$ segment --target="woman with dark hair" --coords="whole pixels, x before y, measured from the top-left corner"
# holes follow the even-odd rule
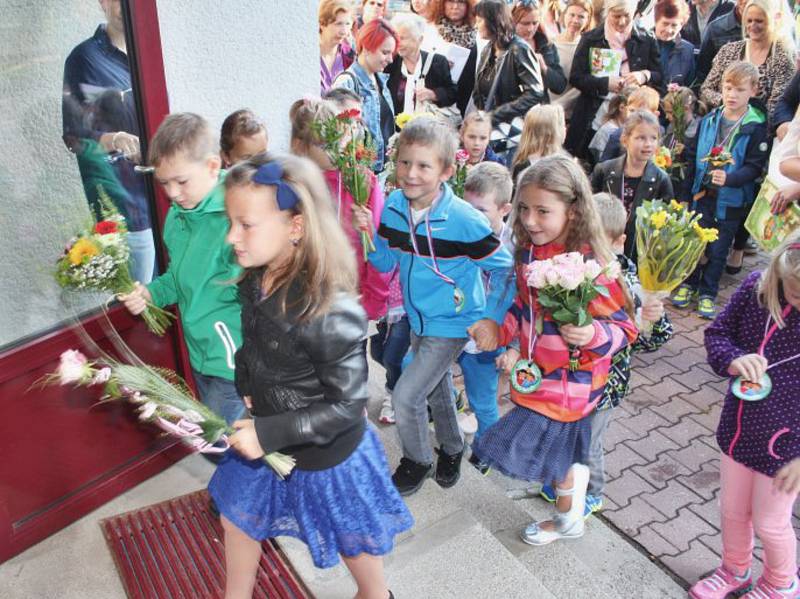
[[[694,46],[687,41],[681,38],[680,32],[689,15],[689,8],[685,0],[659,0],[655,7],[655,34],[659,49],[665,84],[674,83],[681,86],[691,86],[695,78],[695,69]]]
[[[533,50],[543,77],[546,90],[558,94],[563,93],[567,86],[567,78],[559,60],[559,55],[555,45],[551,42],[542,26],[542,12],[539,0],[517,0],[514,4],[512,10],[512,17],[515,27],[516,34],[530,45]]]
[[[475,26],[475,0],[429,0],[427,17],[436,27],[439,35],[443,41],[471,51],[457,83],[457,105],[462,115],[465,113],[475,85],[475,74],[477,59],[477,38]],[[430,47],[426,40],[425,48]]]
[[[531,107],[543,101],[545,94],[540,68],[531,47],[515,33],[510,7],[501,0],[482,0],[476,7],[476,22],[479,35],[490,42],[481,53],[473,98],[476,108],[491,113],[493,125],[503,122],[510,122],[517,117],[523,117]]]
[[[583,35],[576,51],[570,75],[570,83],[581,92],[576,102],[566,139],[565,146],[570,153],[580,158],[588,158],[588,143],[602,124],[611,98],[627,86],[650,86],[662,92],[662,74],[658,47],[655,37],[649,32],[634,23],[634,17],[637,4],[636,0],[605,0],[605,18],[601,25]]]

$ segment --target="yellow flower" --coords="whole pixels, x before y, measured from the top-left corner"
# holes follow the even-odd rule
[[[676,211],[680,212],[686,209],[684,207],[681,203],[674,199],[673,198],[670,202],[669,207]]]
[[[702,242],[712,243],[718,239],[718,230],[714,228],[704,228],[700,226],[696,221],[693,225],[693,229]]]
[[[93,243],[87,239],[81,237],[73,246],[69,251],[68,256],[71,264],[78,265],[84,261],[84,258],[90,258],[99,254],[100,253],[98,247]]]
[[[650,223],[654,226],[656,230],[660,229],[666,224],[668,215],[666,211],[661,209],[654,213],[650,217]]]
[[[402,130],[409,121],[413,119],[413,114],[408,112],[402,112],[396,116],[395,121],[397,127]]]

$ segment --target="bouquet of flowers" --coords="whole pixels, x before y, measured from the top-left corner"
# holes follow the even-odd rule
[[[105,191],[100,186],[98,190],[101,201],[103,220],[94,223],[69,241],[57,262],[55,276],[57,282],[63,289],[88,290],[110,292],[116,294],[127,294],[134,290],[135,284],[130,274],[128,262],[130,254],[126,239],[127,231],[125,219],[116,209]],[[162,336],[174,317],[174,315],[150,303],[142,315],[149,330]]]
[[[341,174],[344,185],[350,193],[357,206],[366,206],[371,192],[372,178],[372,165],[376,158],[376,154],[373,141],[369,133],[361,123],[361,112],[357,109],[351,109],[323,121],[314,123],[314,130],[323,143],[330,160]],[[376,250],[368,231],[361,231],[364,262],[368,261],[368,252]]]
[[[672,112],[672,136],[667,146],[662,146],[657,153],[653,163],[667,172],[674,181],[680,181],[685,175],[685,162],[681,160],[685,148],[686,138],[686,131],[689,124],[687,120],[687,104],[690,100],[691,92],[677,84],[673,83],[668,85],[667,91],[662,104]]]
[[[710,171],[716,169],[720,169],[728,165],[734,165],[735,163],[731,153],[722,145],[718,145],[711,148],[709,154],[702,158],[700,162],[706,162],[710,165],[704,176],[704,187],[715,189],[719,187],[711,182],[711,176]]]
[[[662,299],[668,295],[684,281],[695,269],[708,243],[715,241],[719,235],[717,229],[700,227],[700,216],[673,199],[668,204],[660,200],[648,200],[638,207],[636,213],[636,242],[638,257],[638,272],[643,291]]]
[[[455,170],[453,175],[448,182],[456,196],[463,199],[464,195],[464,190],[467,174],[467,162],[469,158],[469,154],[466,150],[460,149],[456,152],[455,159]]]
[[[673,165],[673,158],[671,150],[665,146],[660,146],[653,159],[654,164],[663,170],[669,172]]]
[[[386,146],[386,159],[384,171],[384,190],[387,195],[392,191],[397,188],[396,173],[397,149],[397,144],[399,137],[399,132],[393,134],[389,139]],[[395,125],[401,132],[407,123],[421,116],[434,116],[425,112],[402,112],[395,117]]]
[[[616,279],[620,273],[619,263],[615,260],[603,267],[595,259],[587,259],[579,252],[571,252],[558,255],[550,259],[533,261],[526,269],[527,284],[536,289],[538,303],[558,325],[570,324],[581,327],[591,324],[593,319],[587,308],[589,303],[599,295],[609,297],[609,292],[606,286],[597,281],[603,275],[610,279]],[[579,348],[570,345],[570,356],[569,366],[572,371],[578,369],[580,352]]]
[[[59,366],[56,372],[45,376],[39,384],[51,384],[81,386],[105,385],[103,401],[124,400],[136,406],[141,420],[155,424],[171,435],[179,438],[195,450],[204,453],[221,453],[229,448],[227,437],[235,432],[224,420],[203,404],[197,401],[183,379],[171,370],[148,366],[139,360],[128,349],[136,364],[126,364],[105,354],[100,361],[90,361],[78,350],[68,350],[61,354]],[[288,475],[295,465],[294,458],[276,452],[264,456],[263,460],[282,478]]]

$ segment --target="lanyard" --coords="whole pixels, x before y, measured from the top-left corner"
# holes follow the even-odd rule
[[[533,361],[533,349],[538,335],[537,334],[534,320],[533,299],[530,285],[528,285],[529,313],[529,320],[530,326],[528,344],[528,352],[527,357],[529,361]],[[529,259],[528,264],[530,264],[533,258],[533,245],[529,250]]]
[[[759,355],[764,356],[764,350],[769,340],[777,329],[779,323],[775,322],[770,327],[771,315],[768,316],[766,321],[764,338],[760,345],[758,352]],[[800,353],[790,357],[768,365],[767,370],[779,365],[800,357]],[[792,305],[787,305],[784,309],[782,315],[785,320],[792,308]]]
[[[435,255],[430,224],[430,213],[436,205],[438,201],[438,199],[431,204],[431,206],[425,216],[425,230],[432,266],[423,260],[423,264],[429,268],[443,281],[456,287],[456,283],[453,279],[442,273],[438,266],[438,262]],[[409,204],[407,218],[409,225],[411,243],[414,253],[421,258],[423,257],[419,250],[416,239],[416,228],[411,215],[411,207]]]
[[[724,139],[718,144],[713,144],[716,146],[723,146],[727,151],[729,142],[732,140],[732,136],[737,132],[740,125],[743,120],[747,114],[747,109],[744,114],[737,120],[728,132]],[[724,118],[721,111],[720,113],[720,119]]]

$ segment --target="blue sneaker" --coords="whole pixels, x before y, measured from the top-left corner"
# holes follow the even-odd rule
[[[602,509],[603,501],[601,496],[587,494],[585,501],[584,514],[584,520],[592,514]],[[550,503],[555,503],[556,499],[556,493],[554,487],[544,484],[538,495]]]
[[[555,490],[552,486],[548,485],[543,485],[540,491],[539,495],[549,503],[555,503],[556,499],[556,495]]]

